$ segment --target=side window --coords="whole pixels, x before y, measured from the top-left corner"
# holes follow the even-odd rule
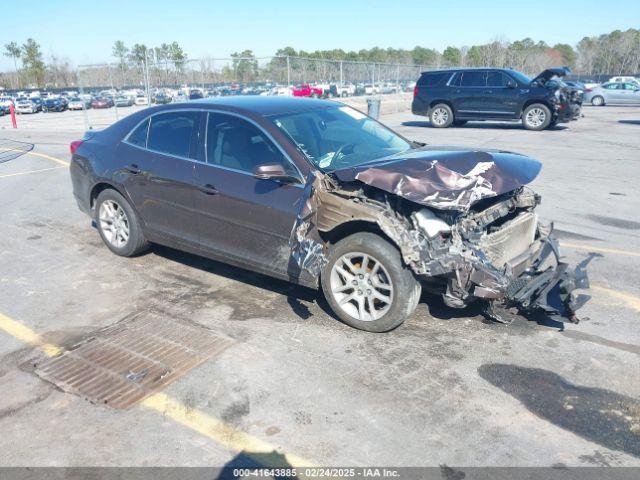
[[[206,137],[206,157],[207,163],[252,173],[256,166],[266,164],[273,164],[277,163],[283,165],[290,174],[297,175],[297,171],[284,156],[281,152],[261,130],[251,123],[235,116],[216,113],[209,113]]]
[[[497,71],[491,71],[487,73],[486,87],[506,87],[508,79],[504,73]]]
[[[159,114],[151,117],[151,123],[149,129],[147,148],[156,151],[170,155],[174,155],[184,157],[190,157],[190,148],[193,136],[198,127],[199,112],[195,111],[186,111],[184,112],[171,112]]]
[[[148,127],[149,127],[149,118],[148,118],[138,126],[134,131],[130,133],[127,139],[127,143],[141,147],[146,148]]]
[[[460,84],[461,78],[463,74],[462,72],[458,72],[454,74],[452,79],[449,81],[449,85],[452,86],[460,86]]]
[[[614,90],[619,89],[619,84],[617,83],[613,83],[605,85],[603,87],[610,90]]]
[[[632,90],[632,91],[637,89],[638,87],[635,85],[631,83],[625,83],[624,85],[624,89],[627,90]]]
[[[478,71],[467,71],[462,74],[462,77],[460,86],[465,87],[482,87],[486,86],[486,72]]]
[[[428,73],[423,73],[419,79],[417,83],[418,86],[422,86],[429,87],[438,85],[441,81],[450,76],[450,73],[446,72],[432,72]]]

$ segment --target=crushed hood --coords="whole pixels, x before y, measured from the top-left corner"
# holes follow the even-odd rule
[[[525,156],[509,152],[486,150],[467,150],[454,147],[434,147],[429,146],[388,157],[356,167],[337,170],[332,173],[341,181],[346,182],[359,181],[422,205],[438,209],[466,211],[477,201],[509,192],[529,183],[536,178],[541,169],[541,162]]]
[[[545,83],[555,76],[562,78],[572,73],[569,67],[556,67],[554,68],[546,69],[533,79],[532,82],[540,82],[543,84]]]

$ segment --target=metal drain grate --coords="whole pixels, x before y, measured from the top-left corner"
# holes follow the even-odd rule
[[[95,403],[105,404],[114,408],[124,409],[144,399],[185,374],[193,368],[217,355],[233,343],[231,339],[219,335],[202,327],[183,321],[164,317],[156,313],[144,312],[100,331],[63,354],[38,366],[36,374],[65,391],[79,395]]]

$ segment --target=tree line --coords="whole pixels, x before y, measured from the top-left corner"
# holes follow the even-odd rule
[[[339,49],[308,51],[287,47],[277,50],[271,59],[261,64],[251,50],[234,52],[228,62],[217,62],[211,57],[190,60],[187,54],[176,41],[153,47],[138,43],[129,47],[121,40],[115,41],[111,54],[115,64],[111,67],[96,67],[90,70],[82,70],[87,85],[138,85],[145,74],[150,76],[153,84],[174,84],[185,83],[272,80],[326,80],[337,77],[339,71],[347,78],[376,78],[376,65],[378,69],[378,78],[393,79],[394,67],[416,65],[424,69],[446,67],[510,67],[528,74],[535,74],[545,68],[562,65],[571,67],[574,73],[586,75],[618,74],[635,74],[640,72],[640,31],[635,28],[584,38],[574,46],[561,43],[553,45],[527,38],[511,42],[500,39],[468,47],[447,46],[441,53],[435,49],[419,46],[409,49],[382,48],[378,47],[353,51]],[[4,46],[3,55],[13,60],[14,70],[0,73],[0,85],[7,89],[78,86],[78,70],[73,68],[69,60],[53,55],[45,62],[39,43],[30,37],[23,43],[11,41]],[[414,71],[404,69],[405,74],[414,75]]]

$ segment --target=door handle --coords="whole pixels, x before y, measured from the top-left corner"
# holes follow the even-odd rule
[[[492,93],[492,90],[485,90],[482,92],[486,94],[488,93]]]
[[[132,174],[136,175],[141,173],[141,169],[135,164],[131,164],[133,165],[128,165],[124,167],[124,170]]]
[[[214,195],[219,193],[219,192],[213,185],[209,184],[205,184],[205,185],[198,187],[200,191],[208,195]]]

